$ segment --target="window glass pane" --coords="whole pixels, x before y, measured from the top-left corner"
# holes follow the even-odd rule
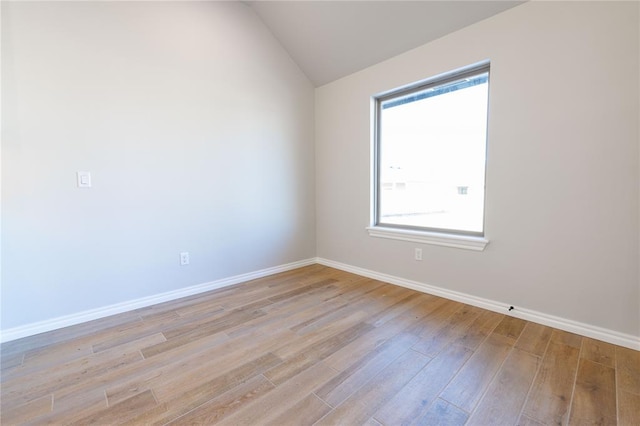
[[[488,72],[429,88],[405,92],[380,102],[379,109],[378,159],[378,224],[398,225],[474,233],[482,233],[483,229],[488,90]]]

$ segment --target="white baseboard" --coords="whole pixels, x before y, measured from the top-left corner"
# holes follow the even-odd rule
[[[311,265],[317,262],[312,258],[235,276],[184,288],[151,296],[128,301],[103,307],[29,324],[0,331],[0,342],[5,342],[50,331],[133,310],[221,288],[305,266]]]
[[[142,298],[77,313],[0,331],[0,342],[5,342],[42,333],[141,308],[221,288],[317,263],[363,276],[449,299],[567,331],[636,350],[640,350],[640,337],[627,334],[519,307],[508,312],[509,305],[463,293],[362,268],[349,265],[322,258],[312,258],[201,284]]]
[[[322,258],[316,258],[316,262],[320,264],[352,273],[434,295],[504,314],[574,333],[606,342],[636,350],[640,350],[640,336],[631,335],[551,315],[536,311],[520,308],[509,311],[509,305],[463,293],[450,290],[435,286],[349,265]]]

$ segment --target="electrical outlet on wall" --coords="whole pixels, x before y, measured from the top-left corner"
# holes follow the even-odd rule
[[[77,174],[77,183],[78,187],[83,188],[89,188],[92,186],[91,181],[91,176],[90,172],[86,171],[78,171]]]
[[[190,260],[189,257],[189,253],[187,252],[181,252],[180,255],[180,264],[184,266],[184,265],[188,265]]]
[[[415,248],[414,253],[414,259],[418,261],[422,261],[422,249],[420,248]]]

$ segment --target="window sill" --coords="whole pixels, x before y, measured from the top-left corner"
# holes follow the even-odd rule
[[[407,241],[426,244],[450,247],[478,251],[482,251],[490,241],[482,237],[479,237],[421,231],[380,227],[373,227],[367,227],[368,234],[373,237]]]

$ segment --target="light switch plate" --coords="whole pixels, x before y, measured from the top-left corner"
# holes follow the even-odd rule
[[[91,177],[90,172],[82,171],[78,171],[77,173],[77,177],[78,187],[83,188],[87,188],[92,186],[91,183]]]

